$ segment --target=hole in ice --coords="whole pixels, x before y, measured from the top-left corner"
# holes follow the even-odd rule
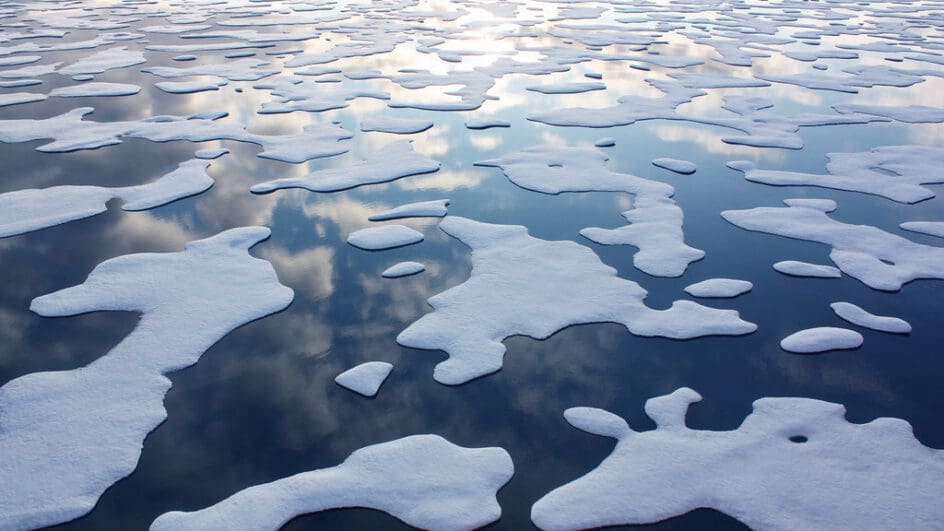
[[[801,435],[795,435],[788,438],[791,442],[800,444],[805,443],[808,441],[808,437]]]

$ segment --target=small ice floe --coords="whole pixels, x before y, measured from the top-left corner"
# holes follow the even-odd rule
[[[385,116],[373,116],[362,120],[360,126],[361,131],[368,132],[372,131],[399,134],[409,134],[418,133],[427,130],[433,126],[433,121],[424,119],[415,119]]]
[[[836,111],[843,114],[865,114],[879,116],[907,123],[944,123],[944,108],[917,105],[901,106],[897,105],[891,106],[856,104],[838,104],[832,106]]]
[[[503,120],[492,118],[474,118],[466,121],[465,126],[470,129],[476,130],[480,130],[492,128],[507,128],[511,126],[510,122]]]
[[[395,264],[383,271],[381,275],[385,278],[400,278],[417,274],[425,271],[425,265],[421,263],[412,261],[406,261]]]
[[[421,242],[424,238],[423,234],[406,226],[394,224],[362,229],[351,233],[347,239],[347,243],[361,249],[375,251],[396,248]]]
[[[123,46],[119,46],[99,51],[59,70],[60,74],[66,75],[83,74],[98,74],[109,70],[123,68],[145,63],[146,59],[140,50],[131,50]]]
[[[227,84],[226,80],[220,80],[211,82],[203,81],[160,82],[155,83],[155,87],[165,92],[172,94],[188,94],[207,91],[215,91],[220,89],[218,88]]]
[[[782,349],[789,352],[805,354],[810,353],[819,353],[834,350],[854,349],[860,347],[864,341],[862,335],[852,330],[834,327],[819,327],[802,330],[794,333],[783,339],[780,344]]]
[[[36,93],[18,92],[16,93],[8,93],[0,94],[0,107],[46,100],[48,95]]]
[[[443,217],[448,213],[447,205],[450,203],[448,199],[435,200],[412,203],[399,206],[389,210],[370,215],[368,219],[371,221],[381,221],[393,219],[420,217]]]
[[[394,366],[387,362],[375,361],[363,363],[347,370],[335,377],[335,382],[339,385],[343,387],[366,397],[374,397],[392,370]]]
[[[615,138],[611,137],[602,137],[594,142],[594,147],[610,147],[615,146],[616,142]]]
[[[689,161],[671,158],[658,158],[652,160],[651,163],[656,166],[681,174],[686,175],[693,174],[697,169],[697,165]]]
[[[853,324],[874,330],[890,333],[901,334],[909,334],[912,330],[911,325],[902,319],[895,317],[880,316],[869,313],[860,307],[847,302],[836,302],[829,305],[839,317]]]
[[[944,461],[941,450],[926,447],[914,437],[910,423],[898,418],[879,418],[863,424],[848,422],[843,405],[808,398],[770,397],[755,400],[752,411],[734,431],[697,430],[686,426],[685,418],[690,405],[701,400],[701,395],[687,387],[646,402],[645,413],[656,423],[656,430],[634,431],[622,417],[601,409],[576,406],[563,412],[567,421],[581,431],[617,439],[616,448],[594,470],[544,496],[533,505],[530,516],[535,525],[544,530],[565,530],[654,523],[703,508],[716,509],[755,529],[917,529],[944,520],[944,510],[937,495],[944,490]]]
[[[407,437],[361,448],[335,467],[311,471],[245,489],[208,508],[193,512],[169,512],[158,517],[151,525],[151,531],[174,531],[182,529],[232,529],[277,530],[299,515],[339,508],[362,507],[383,511],[414,527],[439,530],[464,530],[482,527],[501,518],[501,509],[496,498],[497,491],[511,479],[515,468],[508,453],[502,448],[467,448],[456,445],[437,435],[426,434]]]
[[[736,297],[753,289],[753,284],[749,281],[725,278],[712,278],[688,286],[684,288],[685,292],[695,297],[706,298],[729,298]]]
[[[808,263],[806,262],[788,260],[775,263],[772,267],[777,271],[787,275],[801,277],[828,278],[841,278],[841,271],[835,267],[826,265]]]
[[[905,230],[928,235],[944,238],[944,222],[913,221],[915,222],[905,222],[900,224],[899,227]]]
[[[545,94],[573,94],[606,89],[606,84],[599,82],[575,82],[565,83],[561,83],[540,85],[526,87],[528,90]]]
[[[63,97],[84,97],[107,96],[124,96],[138,94],[142,88],[136,84],[101,82],[91,82],[71,86],[56,88],[49,93],[50,96]]]

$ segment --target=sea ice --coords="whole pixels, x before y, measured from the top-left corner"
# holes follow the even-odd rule
[[[611,322],[622,323],[632,334],[683,339],[709,335],[741,335],[756,331],[756,325],[741,320],[737,311],[708,308],[690,301],[678,300],[668,310],[653,310],[642,304],[647,292],[634,282],[618,277],[614,269],[602,263],[590,249],[571,241],[546,241],[529,236],[526,227],[488,224],[449,215],[440,224],[441,229],[472,248],[473,273],[466,282],[430,298],[428,302],[434,309],[399,334],[397,340],[401,345],[414,348],[446,351],[450,358],[436,366],[434,377],[440,383],[455,385],[500,370],[505,350],[502,340],[515,334],[543,339],[568,326],[585,323]]]
[[[538,92],[545,94],[573,94],[606,89],[605,84],[600,82],[573,82],[567,83],[561,82],[561,83],[530,86],[526,87],[527,90]]]
[[[361,249],[374,251],[379,250],[384,250],[418,243],[424,239],[423,234],[406,226],[394,224],[362,229],[351,233],[347,239],[348,243]]]
[[[419,119],[399,118],[387,116],[372,116],[362,120],[360,126],[361,131],[368,132],[373,131],[400,134],[411,134],[425,131],[433,126],[433,120]]]
[[[422,263],[410,261],[398,263],[388,268],[382,272],[382,277],[387,278],[399,278],[413,275],[425,271],[425,267]]]
[[[812,208],[792,206],[787,208],[760,207],[752,209],[723,211],[721,215],[727,221],[744,229],[826,244],[832,247],[830,258],[842,271],[875,289],[890,291],[899,290],[904,283],[921,278],[944,279],[944,248],[919,244],[897,235],[886,232],[873,226],[848,224],[834,220],[823,211]]]
[[[782,261],[774,264],[773,267],[777,271],[787,275],[801,277],[832,278],[840,278],[841,274],[840,270],[834,267],[826,265],[822,265],[796,261]]]
[[[316,171],[303,177],[278,179],[257,184],[251,187],[252,193],[267,193],[278,189],[291,188],[303,188],[317,192],[333,192],[370,184],[383,183],[405,177],[438,171],[440,163],[414,151],[411,142],[404,140],[389,144],[374,152],[365,160],[344,168],[332,168]]]
[[[128,50],[128,47],[120,46],[99,51],[59,70],[58,72],[63,75],[86,74],[98,74],[113,69],[123,68],[140,64],[146,62],[144,54],[137,50]]]
[[[898,121],[908,123],[940,123],[944,122],[944,109],[936,107],[920,106],[916,105],[908,106],[889,106],[854,104],[837,104],[832,107],[838,112],[844,114],[865,114],[879,116],[889,118]]]
[[[929,222],[916,221],[912,222],[905,222],[900,224],[900,227],[905,230],[944,238],[944,222]]]
[[[226,85],[227,81],[222,80],[209,82],[203,81],[160,82],[155,83],[155,87],[165,92],[173,94],[187,94],[206,91],[214,91],[219,90],[219,87]]]
[[[593,149],[548,145],[535,146],[494,159],[476,162],[475,165],[499,167],[512,182],[526,189],[548,194],[557,194],[566,192],[603,191],[627,192],[634,195],[633,208],[621,214],[631,224],[616,229],[588,228],[581,230],[581,234],[592,241],[605,245],[633,245],[640,249],[634,256],[634,265],[641,270],[654,276],[673,277],[681,276],[689,264],[704,257],[704,252],[684,244],[683,212],[671,198],[674,193],[672,186],[661,182],[608,170],[604,164],[609,158],[601,152]]]
[[[753,288],[753,284],[748,281],[725,278],[708,279],[688,286],[683,290],[691,296],[705,298],[730,298],[738,296],[749,291]]]
[[[860,347],[864,341],[862,335],[852,330],[833,327],[819,327],[802,330],[794,333],[783,339],[780,344],[782,349],[789,352],[805,354],[812,353],[819,353],[833,350],[852,349]]]
[[[839,317],[853,324],[879,331],[900,334],[909,334],[912,330],[911,325],[902,319],[894,317],[878,316],[870,313],[858,306],[847,302],[836,302],[829,305]]]
[[[370,221],[381,221],[393,219],[416,217],[444,217],[447,213],[448,199],[436,200],[412,203],[399,206],[389,210],[368,216]]]
[[[306,472],[272,482],[247,488],[209,508],[194,512],[172,512],[161,515],[151,525],[151,531],[216,529],[276,530],[299,515],[338,508],[365,507],[383,511],[414,527],[439,530],[462,530],[480,528],[498,519],[502,513],[496,497],[497,492],[513,476],[514,468],[510,455],[502,448],[463,448],[435,434],[416,435],[365,447],[355,451],[339,466]]]
[[[46,100],[47,96],[43,94],[23,92],[19,92],[15,93],[8,93],[0,94],[0,107]]]
[[[367,397],[374,397],[392,370],[394,366],[388,362],[375,361],[371,362],[366,362],[347,370],[335,377],[335,382],[339,385],[345,388]]]
[[[807,398],[769,397],[754,401],[752,411],[735,431],[696,430],[686,426],[685,417],[690,404],[701,400],[699,393],[684,387],[669,395],[648,400],[645,410],[658,428],[642,432],[633,431],[622,418],[601,409],[582,407],[568,409],[564,414],[568,422],[580,430],[617,439],[616,448],[596,469],[544,496],[533,505],[530,517],[539,528],[549,530],[582,529],[615,525],[655,523],[700,508],[713,508],[737,519],[753,529],[920,529],[933,527],[944,518],[937,496],[944,488],[944,460],[941,451],[925,447],[914,437],[909,422],[895,418],[879,418],[864,424],[847,422],[843,405]]]
[[[616,140],[612,137],[602,137],[594,142],[594,147],[611,147],[616,144]]]
[[[71,86],[56,88],[49,93],[50,96],[65,97],[81,97],[104,96],[124,96],[138,94],[142,88],[138,85],[122,83],[98,82],[91,82]]]
[[[493,118],[473,118],[465,121],[465,126],[470,129],[479,130],[497,127],[503,128],[507,128],[511,126],[510,122]]]
[[[200,75],[208,75],[222,77],[231,81],[254,81],[277,74],[280,70],[269,70],[260,68],[271,63],[255,59],[245,58],[216,64],[202,64],[184,68],[178,67],[151,67],[143,68],[142,72],[150,73],[163,78],[176,78]]]
[[[4,455],[4,466],[0,468],[0,529],[38,528],[65,522],[90,512],[106,489],[135,469],[145,437],[167,418],[162,399],[172,385],[166,374],[194,365],[208,348],[236,327],[286,308],[293,299],[292,290],[280,284],[270,263],[250,256],[248,249],[271,234],[266,227],[242,227],[188,244],[183,252],[124,255],[101,263],[91,272],[84,283],[33,299],[30,309],[43,316],[66,316],[101,310],[142,312],[135,330],[108,353],[84,367],[66,371],[32,373],[9,381],[0,390],[0,455]]]
[[[198,160],[191,160],[179,164],[178,168],[153,182],[138,186],[110,188],[94,186],[68,185],[39,189],[27,189],[0,194],[0,238],[24,233],[92,216],[105,211],[107,201],[118,198],[124,201],[123,210],[133,211],[149,209],[186,197],[198,194],[211,187],[214,181],[206,172],[209,162]]]
[[[658,158],[652,160],[651,163],[656,166],[681,174],[686,175],[694,173],[697,170],[697,166],[693,163],[689,161],[671,158]]]

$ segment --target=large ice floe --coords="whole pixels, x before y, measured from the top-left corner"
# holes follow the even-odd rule
[[[108,201],[117,198],[124,201],[122,208],[129,211],[145,210],[166,204],[175,200],[200,193],[211,187],[214,181],[206,172],[209,161],[195,159],[181,163],[177,169],[150,183],[136,186],[111,188],[95,186],[67,185],[40,189],[21,190],[0,194],[0,238],[40,229],[95,215],[104,212]]]
[[[685,418],[689,405],[702,399],[700,395],[687,387],[646,401],[645,412],[657,425],[655,430],[636,432],[621,418],[602,409],[579,407],[565,411],[567,421],[580,430],[617,439],[616,448],[595,470],[545,495],[532,506],[532,521],[543,530],[580,529],[611,525],[653,523],[701,508],[712,508],[729,515],[755,529],[931,529],[944,520],[944,508],[936,499],[944,487],[944,458],[941,451],[923,446],[914,436],[909,422],[896,418],[879,418],[864,424],[847,422],[843,405],[808,398],[768,397],[754,401],[753,411],[737,429],[726,432],[688,428]]]
[[[437,435],[426,434],[411,436],[355,450],[343,463],[334,467],[306,472],[242,490],[213,506],[196,512],[172,512],[161,515],[152,524],[151,531],[221,529],[276,530],[297,516],[336,508],[365,507],[383,511],[415,527],[438,530],[465,530],[485,526],[501,517],[501,509],[496,498],[497,491],[513,476],[514,468],[510,455],[501,448],[467,448],[456,445]]]
[[[782,207],[760,207],[744,210],[728,210],[721,213],[722,217],[731,223],[744,229],[826,244],[832,247],[829,257],[843,272],[878,290],[893,291],[899,290],[904,283],[917,279],[944,279],[944,248],[920,244],[872,226],[848,224],[832,219],[823,210],[802,206]]]
[[[285,308],[294,299],[292,290],[280,284],[270,263],[250,256],[247,249],[270,235],[266,227],[244,227],[223,232],[213,237],[188,243],[184,252],[128,255],[110,259],[95,267],[84,283],[34,299],[30,309],[43,316],[66,316],[101,310],[142,312],[142,317],[133,332],[106,354],[90,364],[74,370],[31,373],[0,386],[0,451],[5,461],[0,470],[0,529],[37,528],[71,520],[89,512],[105,490],[135,469],[145,437],[167,417],[162,401],[172,383],[165,375],[195,364],[206,350],[234,328]]]
[[[607,155],[595,149],[544,145],[538,145],[494,159],[476,162],[475,165],[499,167],[512,182],[526,189],[548,194],[568,192],[602,191],[625,192],[633,195],[633,209],[623,212],[623,217],[631,224],[615,229],[587,228],[580,231],[583,236],[597,243],[608,245],[632,245],[640,249],[634,257],[634,265],[641,270],[654,276],[669,277],[682,276],[689,264],[704,257],[704,252],[686,245],[682,228],[684,213],[671,198],[674,193],[673,187],[664,183],[627,174],[614,172],[606,168]]]
[[[471,276],[466,282],[428,299],[433,311],[415,322],[397,336],[400,345],[422,349],[442,349],[450,358],[435,367],[434,378],[443,384],[460,384],[501,369],[505,350],[502,339],[521,334],[541,340],[568,326],[586,323],[609,322],[621,323],[634,335],[685,339],[709,335],[742,335],[756,331],[756,325],[742,320],[736,311],[709,308],[690,301],[678,300],[668,310],[653,310],[642,303],[648,293],[635,282],[618,277],[614,269],[602,263],[590,249],[570,241],[547,241],[530,236],[525,227],[487,224],[460,217],[447,216],[440,225],[441,229],[471,247],[473,267]]]

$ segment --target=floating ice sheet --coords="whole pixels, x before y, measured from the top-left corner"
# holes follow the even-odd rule
[[[420,273],[425,271],[425,267],[422,263],[410,261],[405,261],[393,265],[382,272],[382,276],[385,278],[400,278]]]
[[[307,472],[243,490],[211,507],[195,512],[172,512],[161,515],[151,526],[152,531],[167,531],[183,529],[246,529],[257,530],[278,529],[299,515],[338,508],[365,507],[384,511],[415,527],[440,530],[459,530],[479,528],[497,520],[502,513],[495,494],[514,474],[512,459],[502,448],[463,448],[433,434],[412,436],[359,449],[336,467]]]
[[[360,125],[361,131],[369,132],[373,131],[400,134],[410,134],[425,131],[433,126],[433,120],[419,119],[399,118],[387,116],[374,116],[362,120]]]
[[[863,337],[859,333],[849,329],[833,327],[818,327],[802,330],[794,333],[783,339],[780,344],[782,349],[789,352],[805,354],[826,352],[833,350],[855,349],[862,345]]]
[[[678,300],[667,310],[653,310],[642,304],[647,292],[634,282],[618,277],[614,269],[602,263],[590,249],[570,241],[546,241],[529,236],[526,227],[488,224],[448,215],[439,225],[443,230],[472,248],[473,271],[468,281],[428,299],[434,310],[412,324],[396,338],[399,343],[407,347],[445,350],[450,359],[437,365],[433,378],[443,384],[460,384],[501,369],[505,349],[502,340],[515,334],[543,339],[568,326],[586,323],[609,322],[621,323],[633,334],[681,339],[710,335],[739,335],[753,332],[757,326],[740,319],[738,311],[707,308],[691,301]]]
[[[371,221],[380,221],[394,219],[416,217],[444,217],[447,213],[448,199],[435,200],[405,204],[386,211],[371,215],[368,219]]]
[[[392,370],[394,365],[386,362],[375,361],[371,362],[366,362],[347,370],[335,377],[335,382],[339,385],[343,387],[366,397],[374,397]]]
[[[135,469],[146,435],[167,418],[162,401],[172,382],[163,375],[193,365],[208,348],[236,327],[285,308],[293,298],[292,290],[280,284],[270,263],[250,256],[247,249],[271,234],[266,227],[236,228],[203,240],[190,242],[182,252],[125,255],[99,264],[82,284],[33,299],[31,309],[42,316],[66,316],[101,310],[143,312],[135,330],[104,356],[84,367],[68,371],[32,373],[12,380],[0,389],[0,451],[5,461],[0,470],[0,528],[36,528],[72,520],[89,512],[105,490]]]
[[[361,249],[374,251],[394,248],[414,244],[423,240],[423,234],[406,226],[393,224],[363,229],[351,233],[347,239],[348,243]]]
[[[658,158],[652,160],[651,163],[656,166],[681,174],[686,175],[692,174],[697,170],[697,166],[692,162],[684,160],[671,158]]]
[[[142,88],[136,84],[101,82],[90,82],[77,85],[62,87],[52,90],[49,94],[50,96],[65,97],[81,97],[104,96],[124,96],[138,94]]]
[[[847,302],[836,302],[829,305],[839,317],[851,323],[878,331],[901,334],[906,334],[910,333],[912,329],[910,324],[899,318],[874,315],[855,305]]]
[[[97,74],[102,73],[108,70],[128,67],[146,62],[144,54],[137,50],[130,50],[126,47],[120,46],[99,51],[59,70],[59,73],[64,75],[85,74]]]
[[[910,424],[898,418],[879,418],[863,425],[846,421],[844,406],[808,398],[776,397],[761,398],[753,403],[753,411],[735,431],[696,430],[685,426],[688,405],[701,400],[699,393],[685,387],[668,395],[648,400],[645,411],[658,427],[652,431],[634,432],[621,417],[600,409],[580,407],[566,410],[565,419],[580,430],[617,439],[616,448],[596,469],[542,497],[532,508],[531,518],[538,527],[549,530],[582,529],[613,525],[654,523],[700,508],[711,508],[730,515],[754,529],[914,529],[932,527],[944,518],[944,510],[935,496],[944,489],[944,461],[939,450],[927,448],[914,438]]]
[[[900,227],[905,230],[944,238],[944,222],[927,222],[916,221],[912,222],[905,222],[900,224]]]
[[[723,278],[708,279],[688,286],[683,290],[687,293],[695,297],[710,298],[727,298],[736,297],[749,291],[754,287],[751,282],[743,280]]]
[[[0,94],[0,107],[46,100],[47,96],[43,94],[23,92],[19,92],[15,93],[8,93]]]
[[[814,264],[804,262],[787,260],[775,263],[772,267],[777,271],[787,275],[801,277],[832,278],[840,278],[841,274],[840,270],[834,267],[826,265]]]

